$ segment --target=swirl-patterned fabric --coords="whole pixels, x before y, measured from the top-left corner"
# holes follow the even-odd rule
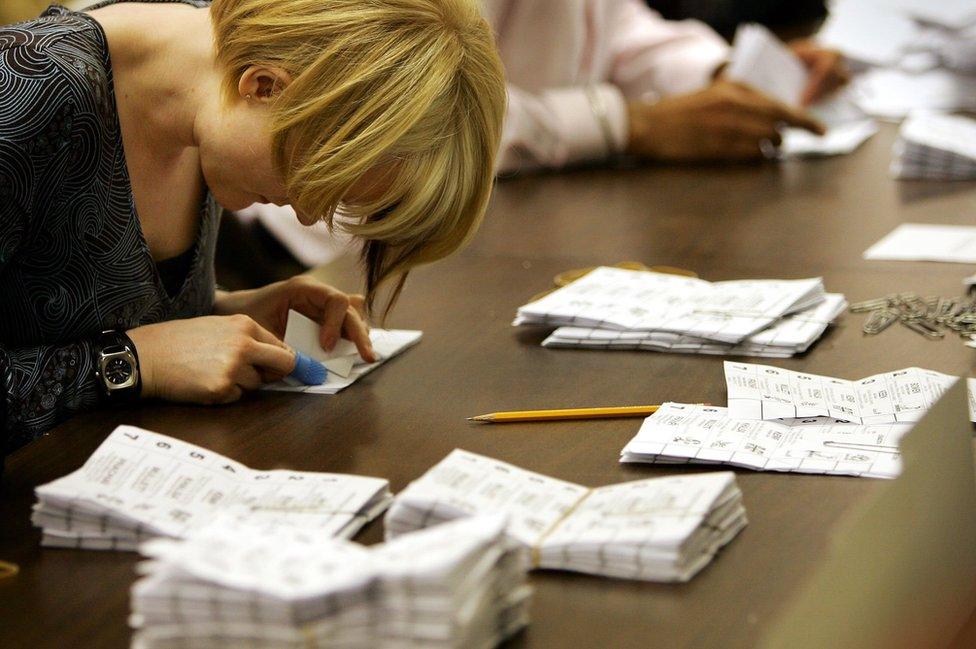
[[[211,313],[214,290],[213,262],[220,209],[206,191],[193,258],[181,288],[171,296],[166,292],[143,235],[135,208],[122,144],[108,45],[102,27],[88,15],[52,5],[38,20],[0,28],[0,311],[0,457],[25,444],[76,412],[96,405],[99,393],[93,370],[93,342],[103,329],[125,330],[150,323]],[[205,0],[157,0],[207,7]]]

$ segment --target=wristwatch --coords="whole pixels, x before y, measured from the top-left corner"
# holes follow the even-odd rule
[[[127,401],[137,399],[141,391],[141,381],[138,357],[135,347],[131,340],[125,333],[113,329],[101,332],[95,347],[95,372],[103,391],[103,395],[110,401]]]

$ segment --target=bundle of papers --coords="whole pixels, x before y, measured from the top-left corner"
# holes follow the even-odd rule
[[[792,371],[770,366],[729,362],[724,363],[728,395],[728,415],[733,419],[775,420],[787,423],[811,423],[837,420],[867,425],[918,421],[932,405],[958,378],[934,371],[913,367],[876,375],[854,381]]]
[[[132,646],[141,649],[170,649],[240,647],[277,649],[319,647],[415,647],[457,649],[494,647],[526,624],[529,596],[524,553],[506,537],[503,517],[473,517],[367,548],[287,525],[269,532],[241,524],[215,524],[183,541],[157,540],[141,545],[140,550],[153,560],[141,566],[145,576],[133,586],[131,623],[137,629]]]
[[[968,0],[836,0],[830,3],[830,14],[817,38],[825,46],[840,50],[861,70],[852,83],[852,97],[866,113],[887,118],[902,118],[914,109],[963,110],[976,109],[976,4]]]
[[[847,303],[843,295],[827,293],[820,304],[780,319],[767,328],[746,338],[738,344],[711,341],[693,336],[662,332],[646,332],[574,327],[560,327],[541,343],[546,347],[553,347],[613,350],[639,350],[716,355],[735,355],[774,358],[786,358],[806,351],[823,333],[832,321],[847,309]]]
[[[323,384],[307,386],[294,379],[287,377],[281,381],[263,386],[267,390],[300,392],[316,394],[335,394],[352,384],[360,378],[378,367],[384,362],[418,343],[422,335],[421,331],[370,329],[370,338],[374,349],[380,360],[368,364],[360,357],[355,345],[350,340],[340,339],[332,351],[326,352],[319,343],[320,324],[294,311],[290,311],[286,327],[285,342],[295,349],[324,364],[329,374]]]
[[[654,581],[687,581],[710,562],[717,550],[730,541],[747,522],[734,474],[723,472],[642,480],[593,489],[530,472],[502,462],[457,449],[399,494],[384,520],[387,538],[454,519],[481,514],[500,514],[508,517],[508,535],[531,553],[533,567],[575,571],[603,576]]]
[[[747,84],[788,105],[799,106],[809,78],[808,72],[799,58],[766,28],[756,24],[744,24],[737,29],[729,62],[723,74],[728,78]],[[861,111],[843,93],[809,108],[810,112],[828,127],[827,133],[821,136],[796,128],[785,128],[782,133],[783,140],[778,155],[785,157],[839,155],[852,152],[877,131],[877,125]]]
[[[926,112],[914,112],[901,126],[890,171],[894,177],[904,179],[966,180],[976,179],[976,120],[964,117]]]
[[[513,325],[571,326],[628,331],[683,334],[706,340],[735,344],[769,326],[782,317],[821,303],[824,299],[824,288],[820,278],[796,280],[742,280],[711,283],[701,279],[651,272],[599,267],[577,280],[537,300],[519,308]]]
[[[968,263],[976,263],[976,226],[957,226],[953,225],[905,223],[899,226],[863,253],[864,260],[899,260]]]
[[[737,418],[730,416],[731,408],[667,403],[644,421],[637,435],[622,449],[620,461],[626,463],[683,463],[724,464],[757,470],[889,478],[897,477],[901,469],[899,441],[913,426],[909,423],[895,423],[863,425],[816,418],[807,423],[796,420],[788,422]]]
[[[248,518],[251,523],[267,529],[290,522],[323,536],[350,537],[389,506],[391,496],[387,480],[350,475],[289,471],[257,471],[201,447],[132,426],[118,426],[79,470],[37,488],[32,522],[43,530],[42,545],[91,549],[135,550],[140,541],[157,537],[182,538],[208,523],[216,515],[221,513]]]

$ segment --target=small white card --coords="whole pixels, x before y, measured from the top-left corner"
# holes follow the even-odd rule
[[[976,226],[937,225],[906,223],[898,227],[864,252],[863,257],[867,260],[892,260],[976,263]]]

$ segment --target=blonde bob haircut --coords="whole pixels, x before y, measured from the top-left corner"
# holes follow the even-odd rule
[[[449,255],[467,242],[477,230],[489,200],[505,108],[504,74],[489,26],[481,16],[475,0],[214,0],[210,8],[218,62],[226,72],[225,93],[236,97],[239,77],[253,64],[283,68],[293,79],[269,106],[275,161],[284,176],[289,198],[298,211],[319,215],[333,229],[337,227],[363,239],[362,258],[365,270],[367,303],[372,306],[378,287],[390,278],[398,278],[386,308],[393,305],[411,268]],[[353,205],[342,201],[347,192],[367,170],[382,166],[391,170],[389,188],[371,202]]]

